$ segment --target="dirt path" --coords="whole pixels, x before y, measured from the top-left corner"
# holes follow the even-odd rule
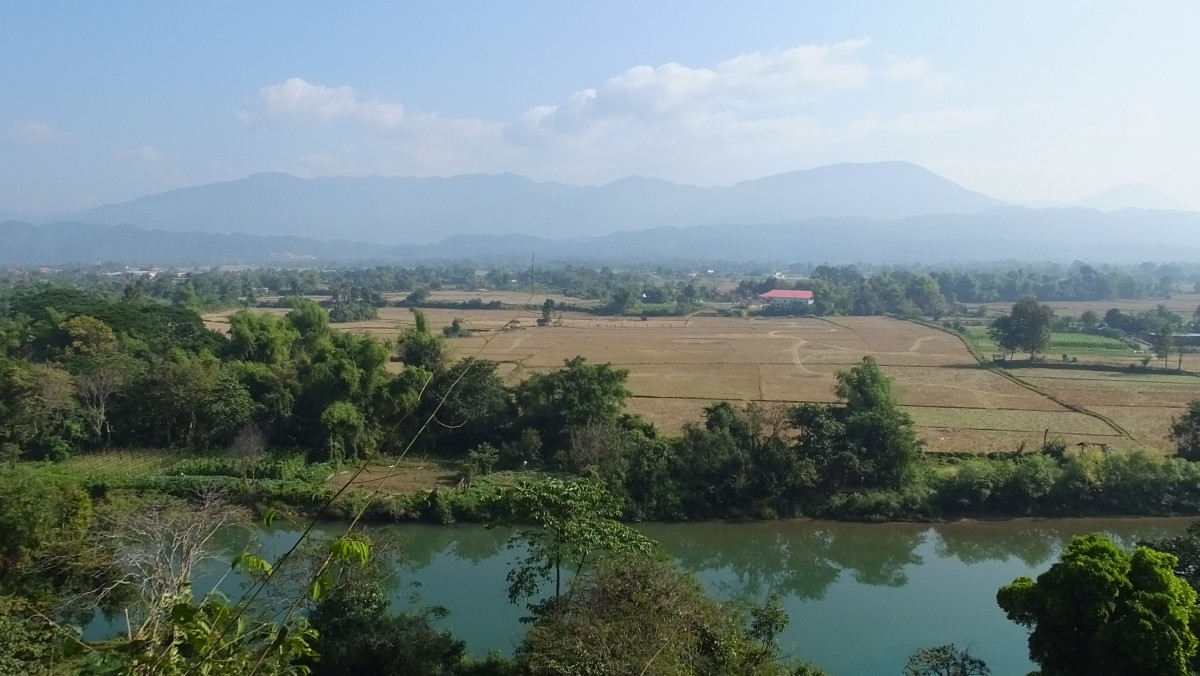
[[[930,340],[938,339],[941,337],[935,336],[927,336],[915,340],[914,343],[908,350],[909,353],[914,353],[919,351],[923,343]]]

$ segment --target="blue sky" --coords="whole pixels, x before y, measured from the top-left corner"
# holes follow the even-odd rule
[[[634,174],[710,186],[841,161],[909,160],[975,189],[1010,200],[1071,199],[1126,182],[1148,182],[1200,208],[1200,90],[1194,70],[1200,61],[1200,2],[661,2],[201,2],[74,2],[7,0],[0,8],[0,207],[38,214],[79,209],[174,188],[276,170],[301,175],[435,175],[511,171],[542,180],[597,184]]]

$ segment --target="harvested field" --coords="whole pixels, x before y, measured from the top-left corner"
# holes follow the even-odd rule
[[[1200,397],[1200,378],[1191,375],[1159,373],[1127,373],[1116,371],[1059,370],[1042,369],[1015,369],[1013,373],[1024,380],[1048,391],[1066,402],[1085,407],[1109,418],[1127,430],[1140,444],[1161,449],[1170,449],[1168,431],[1171,419],[1180,414],[1189,402]]]
[[[1154,309],[1160,304],[1186,318],[1190,317],[1200,303],[1200,294],[1194,293],[1174,294],[1171,299],[1149,298],[1130,300],[1083,301],[1045,301],[1058,315],[1078,316],[1089,309],[1102,317],[1112,307],[1127,313],[1134,313]],[[991,312],[998,314],[1005,314],[1012,308],[1012,302],[982,304]]]
[[[457,357],[476,356],[501,363],[500,373],[511,381],[560,367],[565,360],[578,355],[629,370],[630,408],[673,435],[687,422],[700,422],[703,408],[719,400],[791,403],[834,401],[835,375],[871,355],[893,379],[901,402],[917,421],[920,433],[933,450],[1003,451],[1040,443],[1046,431],[1069,442],[1107,443],[1118,449],[1162,439],[1149,433],[1157,424],[1158,411],[1145,423],[1146,439],[1128,440],[1100,419],[1065,408],[1047,396],[979,366],[958,337],[919,324],[880,317],[796,318],[742,318],[702,316],[637,319],[565,313],[561,326],[538,327],[539,310],[430,309],[425,311],[435,331],[458,317],[477,334],[448,342]],[[382,308],[377,320],[334,325],[341,329],[391,338],[413,321],[410,312],[400,308]],[[1086,374],[1095,372],[1033,369],[1014,371],[1020,378]],[[1036,385],[1074,404],[1070,388],[1037,379]],[[1158,393],[1145,395],[1147,404],[1174,405],[1174,394]],[[223,318],[209,315],[209,324],[219,326]]]
[[[1169,450],[1175,447],[1168,437],[1172,418],[1184,414],[1184,407],[1148,407],[1110,406],[1092,406],[1091,409],[1108,417],[1126,429],[1142,444],[1148,447]]]
[[[552,293],[539,292],[533,296],[527,291],[461,290],[436,290],[429,292],[428,300],[436,302],[467,302],[478,298],[484,303],[498,301],[508,306],[517,307],[526,306],[538,310],[547,297],[555,302],[587,307],[598,305],[598,301],[579,299]],[[408,293],[389,293],[382,295],[390,301],[402,300],[407,297]]]

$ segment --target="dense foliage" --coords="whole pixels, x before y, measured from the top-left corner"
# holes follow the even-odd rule
[[[1029,639],[1030,657],[1041,666],[1043,676],[1151,674],[1188,676],[1199,644],[1191,629],[1200,618],[1196,591],[1174,574],[1175,556],[1143,547],[1130,555],[1100,534],[1075,538],[1057,563],[1035,581],[1023,576],[999,590],[996,600],[1011,620],[1032,630]]]

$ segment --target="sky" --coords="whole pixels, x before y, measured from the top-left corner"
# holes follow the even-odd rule
[[[178,188],[278,170],[300,176],[425,175],[513,172],[536,179],[595,185],[635,174],[700,185],[719,185],[833,163],[906,159],[973,189],[1007,200],[1072,199],[1130,182],[1146,182],[1193,207],[1200,207],[1200,39],[1200,2],[1143,2],[838,2],[466,2],[80,2],[5,0],[0,15],[0,208],[35,214],[72,211]]]

